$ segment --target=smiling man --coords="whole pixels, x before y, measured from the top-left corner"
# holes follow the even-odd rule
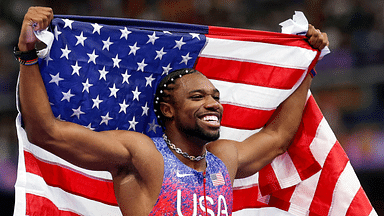
[[[111,131],[95,132],[77,124],[57,120],[53,115],[36,60],[37,56],[34,47],[37,40],[33,35],[33,29],[45,29],[53,18],[53,13],[50,8],[32,7],[25,16],[19,39],[17,55],[20,65],[20,105],[26,132],[31,142],[74,164],[87,169],[108,171],[112,174],[115,194],[120,208],[123,215],[163,215],[167,214],[190,215],[232,215],[232,184],[235,178],[243,178],[254,174],[276,157],[286,151],[299,125],[312,78],[308,75],[301,85],[287,100],[282,103],[262,130],[242,142],[219,140],[220,124],[223,108],[219,101],[220,93],[204,75],[193,69],[183,69],[170,73],[159,85],[155,99],[155,111],[165,133],[164,137],[150,138],[140,133],[129,131]],[[316,48],[322,49],[328,42],[327,37],[310,26],[308,34],[310,44]]]

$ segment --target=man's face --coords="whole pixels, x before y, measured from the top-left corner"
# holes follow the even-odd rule
[[[219,101],[220,93],[204,75],[200,73],[194,73],[192,74],[184,75],[183,77],[176,80],[176,88],[173,92],[175,111],[174,120],[179,130],[189,135],[194,136],[206,141],[213,141],[219,138],[220,121],[222,116],[223,108]]]

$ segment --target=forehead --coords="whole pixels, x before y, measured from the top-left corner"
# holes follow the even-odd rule
[[[175,84],[177,85],[177,90],[183,91],[187,93],[195,91],[216,92],[219,92],[211,82],[210,82],[208,78],[202,74],[198,72],[190,74],[188,74],[176,80]]]

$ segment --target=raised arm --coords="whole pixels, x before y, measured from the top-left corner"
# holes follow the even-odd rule
[[[117,167],[131,163],[132,155],[138,151],[149,152],[153,151],[151,139],[139,133],[124,131],[117,131],[95,132],[84,127],[73,123],[57,120],[53,115],[43,81],[37,64],[27,65],[20,64],[20,79],[19,88],[21,111],[28,138],[31,142],[75,164],[88,169],[114,171]],[[26,52],[33,50],[37,40],[33,33],[33,24],[37,22],[36,29],[45,29],[53,18],[53,13],[50,8],[38,7],[31,7],[24,18],[18,45],[20,51]],[[140,145],[140,149],[136,147]]]

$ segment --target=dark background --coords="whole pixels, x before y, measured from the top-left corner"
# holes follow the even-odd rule
[[[241,0],[81,0],[0,0],[0,193],[0,215],[12,215],[14,200],[14,184],[16,179],[17,159],[17,139],[15,129],[16,110],[15,105],[15,91],[18,72],[18,64],[12,56],[13,47],[17,42],[21,22],[29,6],[51,6],[56,14],[88,15],[133,18],[170,21],[199,24],[244,28],[280,32],[279,23],[293,16],[295,10],[303,11],[310,23],[328,34],[332,53],[317,64],[318,74],[314,80],[311,89],[328,122],[347,153],[363,187],[379,215],[384,215],[383,183],[384,179],[384,60],[384,0]]]

